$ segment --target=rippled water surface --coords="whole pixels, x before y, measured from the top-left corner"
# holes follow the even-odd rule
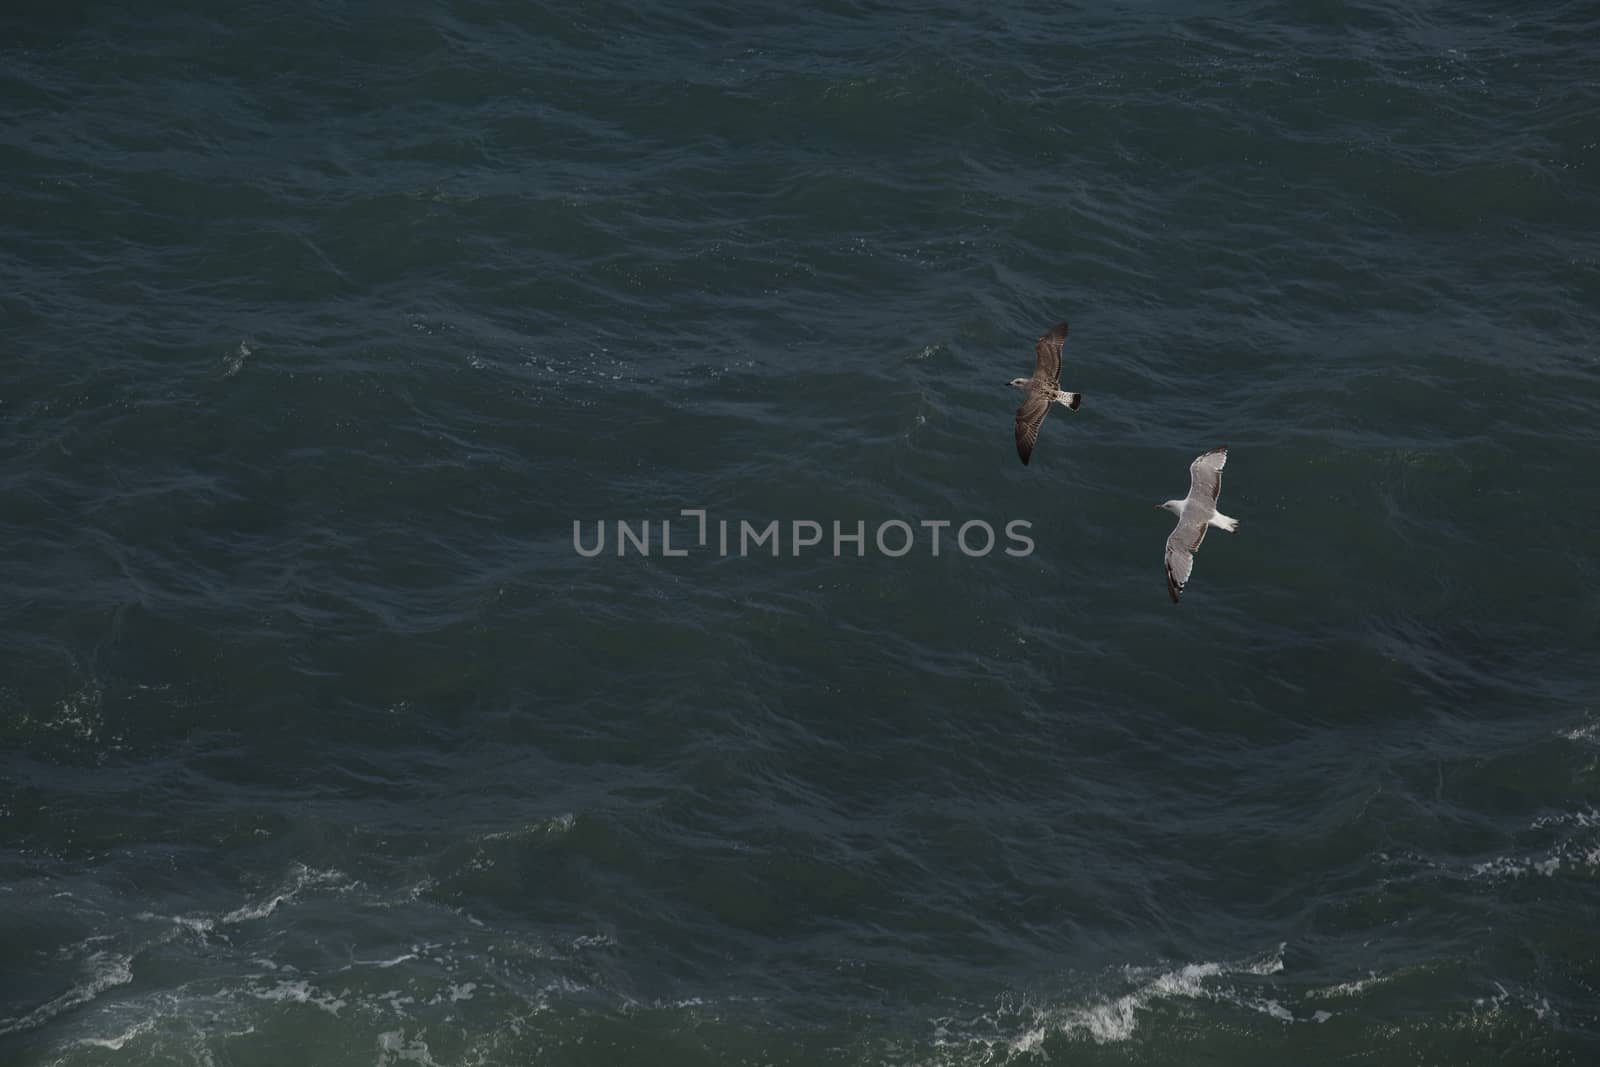
[[[1589,3],[608,4],[30,4],[0,16],[0,1054],[4,1064],[944,1065],[1311,1062],[1589,1064],[1600,1058],[1600,259],[1600,9]],[[1220,506],[1241,528],[1207,537],[1181,605],[1168,602],[1161,553],[1192,457],[1229,444]],[[1069,319],[1063,383],[1084,405],[1051,415],[1025,468],[1011,430],[1036,336]],[[993,550],[967,554],[956,534],[969,522],[995,530]],[[741,539],[778,520],[779,552]]]

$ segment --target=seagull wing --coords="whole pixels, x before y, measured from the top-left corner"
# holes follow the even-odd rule
[[[1214,502],[1219,497],[1221,475],[1227,456],[1227,446],[1221,446],[1202,454],[1193,461],[1190,468],[1191,481],[1188,498],[1192,504],[1201,503],[1214,509]]]
[[[1044,381],[1053,389],[1059,388],[1062,349],[1068,332],[1068,324],[1063,322],[1058,324],[1036,342],[1036,364],[1033,376],[1035,381]]]
[[[1053,390],[1047,391],[1035,380],[1031,384],[1024,402],[1017,410],[1015,424],[1015,436],[1018,453],[1024,466],[1028,464],[1041,425],[1049,410]]]
[[[1177,604],[1192,572],[1193,558],[1204,539],[1208,524],[1208,516],[1195,513],[1199,509],[1187,510],[1167,540],[1165,554],[1165,565],[1169,594],[1173,602]]]

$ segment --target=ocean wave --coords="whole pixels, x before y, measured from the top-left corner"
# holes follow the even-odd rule
[[[247,903],[221,916],[218,921],[228,925],[264,919],[273,914],[280,906],[293,902],[302,891],[308,888],[331,888],[340,892],[348,892],[358,884],[337,870],[319,870],[297,863],[286,884],[259,901]]]
[[[88,955],[83,965],[89,973],[80,981],[64,992],[22,1016],[0,1020],[0,1036],[32,1030],[73,1009],[88,1003],[108,990],[131,983],[133,979],[132,959],[130,955],[108,951],[97,951]]]
[[[980,1063],[1006,1063],[1039,1050],[1050,1037],[1104,1044],[1124,1043],[1136,1033],[1141,1017],[1162,1002],[1189,1000],[1213,1001],[1257,1012],[1282,1022],[1295,1022],[1293,1014],[1276,998],[1261,996],[1229,980],[1241,976],[1269,977],[1283,971],[1284,944],[1272,952],[1238,961],[1189,963],[1175,968],[1124,967],[1120,978],[1133,988],[1114,996],[1061,1003],[1037,1003],[1029,998],[1005,997],[996,1008],[977,1017],[963,1020],[950,1017],[934,1020],[934,1045],[948,1050],[980,1052]]]

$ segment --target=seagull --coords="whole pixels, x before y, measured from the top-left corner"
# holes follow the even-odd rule
[[[1035,343],[1036,363],[1032,378],[1017,377],[1008,384],[1022,390],[1028,395],[1016,414],[1015,435],[1018,453],[1024,466],[1028,464],[1041,425],[1052,404],[1059,403],[1072,410],[1079,408],[1081,394],[1063,391],[1059,387],[1061,353],[1068,331],[1068,324],[1062,321]]]
[[[1178,603],[1192,570],[1194,553],[1198,550],[1209,527],[1214,526],[1229,533],[1237,531],[1238,521],[1217,511],[1215,503],[1220,491],[1221,472],[1227,459],[1227,445],[1200,454],[1190,465],[1190,487],[1186,499],[1166,501],[1156,507],[1175,512],[1179,522],[1166,541],[1165,564],[1169,594],[1174,604]]]

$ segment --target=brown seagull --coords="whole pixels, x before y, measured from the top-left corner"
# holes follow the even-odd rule
[[[1052,404],[1059,403],[1072,410],[1079,408],[1082,394],[1062,391],[1059,387],[1062,348],[1068,332],[1068,323],[1061,322],[1035,343],[1036,365],[1031,378],[1014,378],[1009,384],[1024,391],[1027,397],[1016,412],[1015,431],[1017,450],[1023,464],[1028,464],[1041,425]]]
[[[1165,561],[1168,590],[1173,603],[1177,604],[1192,571],[1193,557],[1203,540],[1208,528],[1214,526],[1227,532],[1236,532],[1238,521],[1217,511],[1216,504],[1220,491],[1220,478],[1227,456],[1228,447],[1222,446],[1206,452],[1195,459],[1190,466],[1191,483],[1187,497],[1181,500],[1170,500],[1155,506],[1178,514],[1178,523],[1166,542]]]

